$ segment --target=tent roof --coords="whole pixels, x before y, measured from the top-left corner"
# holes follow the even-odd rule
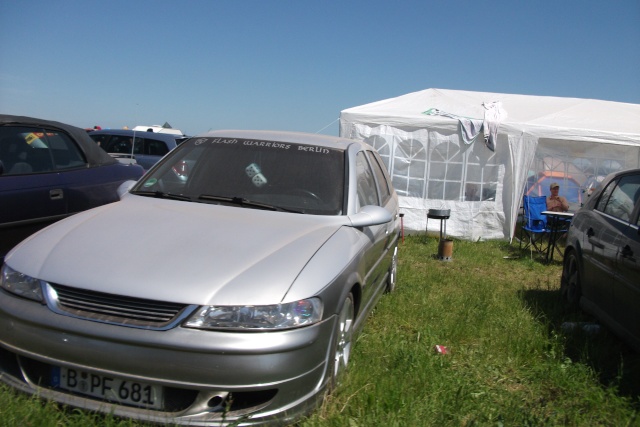
[[[424,127],[428,125],[457,126],[456,120],[440,116],[429,116],[422,113],[433,108],[453,115],[482,120],[484,116],[483,102],[500,101],[508,116],[501,124],[501,131],[531,132],[540,137],[629,144],[640,144],[640,104],[632,104],[600,100],[463,91],[432,88],[347,109],[341,112],[341,119],[351,122],[387,125],[398,127]]]

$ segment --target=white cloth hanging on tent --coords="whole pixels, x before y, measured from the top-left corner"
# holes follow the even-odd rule
[[[500,122],[507,118],[507,113],[502,107],[502,103],[498,100],[493,102],[485,102],[481,105],[485,108],[483,126],[485,143],[491,151],[495,151],[495,144],[497,140],[497,135],[500,124]]]
[[[499,100],[494,102],[485,102],[482,104],[485,110],[483,120],[464,117],[442,111],[436,108],[432,108],[424,112],[424,114],[431,115],[437,115],[452,118],[458,120],[460,127],[462,139],[464,143],[468,145],[474,143],[481,131],[484,135],[484,140],[485,144],[491,151],[495,151],[498,130],[501,122],[507,117],[507,112],[502,108],[502,104]]]
[[[428,115],[435,115],[447,117],[458,120],[460,126],[462,139],[464,143],[468,145],[472,144],[481,132],[484,124],[482,120],[463,117],[453,114],[445,112],[435,108],[432,108],[422,113]]]

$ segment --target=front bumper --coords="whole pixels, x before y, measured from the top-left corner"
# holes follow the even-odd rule
[[[226,332],[197,330],[178,327],[165,331],[155,331],[111,325],[79,319],[53,313],[46,306],[2,293],[0,297],[0,380],[19,390],[72,406],[146,421],[176,424],[207,425],[234,423],[245,425],[280,422],[286,423],[312,410],[321,398],[327,381],[329,351],[336,320],[335,316],[309,327],[279,332]],[[51,371],[59,365],[102,375],[159,385],[165,389],[165,409],[158,411],[121,405],[63,391],[52,385]]]

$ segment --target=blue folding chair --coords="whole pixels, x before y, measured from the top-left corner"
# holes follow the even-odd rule
[[[547,226],[547,217],[541,213],[547,209],[545,196],[534,197],[525,195],[523,202],[523,223],[521,229],[520,248],[525,249],[530,248],[532,257],[534,249],[539,255],[547,256],[549,248],[549,230]]]

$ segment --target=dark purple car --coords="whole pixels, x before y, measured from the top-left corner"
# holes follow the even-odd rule
[[[144,170],[136,165],[122,165],[95,144],[83,129],[57,122],[21,116],[0,115],[0,260],[9,249],[34,232],[66,216],[118,200],[116,189],[123,181],[140,179]]]

